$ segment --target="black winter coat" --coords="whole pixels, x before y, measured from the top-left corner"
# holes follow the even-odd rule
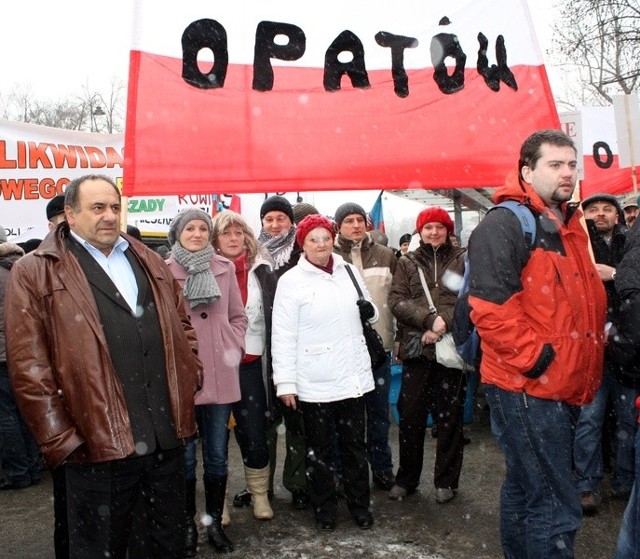
[[[620,301],[620,306],[610,331],[607,351],[607,355],[621,366],[621,372],[627,376],[629,381],[634,381],[637,386],[640,380],[640,222],[634,222],[633,226],[627,233],[624,255],[616,269],[615,288]]]

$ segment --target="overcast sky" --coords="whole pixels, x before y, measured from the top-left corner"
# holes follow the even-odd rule
[[[14,84],[29,85],[37,97],[55,99],[79,93],[87,82],[92,91],[108,91],[112,78],[127,79],[128,71],[128,57],[134,0],[111,0],[107,2],[89,2],[85,0],[64,0],[58,3],[47,0],[31,0],[7,3],[3,8],[3,14],[0,20],[0,92],[7,93]],[[530,9],[540,44],[543,52],[549,43],[551,34],[550,27],[554,19],[553,5],[557,0],[530,0]]]

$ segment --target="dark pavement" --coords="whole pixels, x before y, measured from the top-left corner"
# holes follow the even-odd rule
[[[272,503],[276,517],[271,521],[261,522],[253,519],[251,509],[237,509],[230,506],[232,525],[226,530],[237,550],[229,557],[302,559],[323,558],[337,559],[350,558],[451,559],[497,559],[502,557],[499,535],[499,496],[504,468],[503,460],[484,418],[480,417],[465,428],[472,442],[466,448],[459,493],[450,503],[436,504],[431,483],[435,442],[429,435],[426,441],[425,462],[420,491],[401,502],[390,501],[385,492],[372,488],[375,524],[371,530],[364,531],[356,527],[349,517],[345,503],[341,500],[337,529],[330,534],[317,531],[311,510],[297,511],[291,507],[289,493],[281,487],[281,461],[276,476],[275,498]],[[46,471],[44,482],[38,486],[0,494],[0,558],[33,559],[53,558],[52,519],[52,488],[50,475]],[[576,540],[576,558],[612,559],[625,502],[608,499],[608,479],[603,488],[603,504],[599,514],[585,520]],[[229,505],[234,494],[245,486],[240,455],[235,439],[230,437],[230,469]],[[200,551],[198,557],[219,557],[207,541],[204,528],[200,526]],[[396,461],[398,432],[394,424],[391,433],[391,441]],[[204,505],[202,486],[199,481],[198,509],[200,513]],[[283,456],[282,437],[278,457]]]

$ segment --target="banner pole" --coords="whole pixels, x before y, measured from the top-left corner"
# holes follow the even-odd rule
[[[630,95],[624,95],[624,103],[625,113],[629,143],[630,154],[631,174],[633,188],[634,194],[637,194],[638,189],[636,164],[635,159],[635,145],[633,134],[631,119],[631,110],[629,105],[630,99]]]
[[[120,219],[120,230],[124,232],[128,231],[127,230],[128,212],[128,196],[121,196],[121,201],[122,207]]]

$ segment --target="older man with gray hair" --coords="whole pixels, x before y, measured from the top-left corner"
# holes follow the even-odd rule
[[[137,534],[152,557],[182,557],[184,538],[184,441],[195,433],[194,395],[200,384],[202,365],[197,356],[197,338],[185,312],[182,291],[159,256],[137,241],[120,233],[121,194],[114,182],[104,175],[86,175],[70,182],[65,192],[65,220],[46,236],[39,249],[16,262],[9,278],[6,295],[6,327],[13,335],[6,341],[10,376],[21,412],[51,467],[66,465],[70,558],[100,557],[125,558],[135,505],[140,495],[146,519],[145,531]]]

